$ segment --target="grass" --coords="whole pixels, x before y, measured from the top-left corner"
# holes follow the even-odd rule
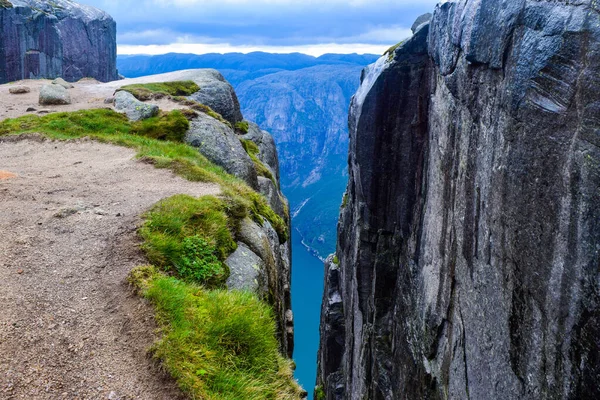
[[[154,357],[161,360],[164,366],[177,381],[181,389],[195,399],[233,400],[242,399],[272,399],[276,400],[299,399],[302,391],[293,378],[292,361],[284,359],[278,351],[275,320],[271,309],[253,294],[247,292],[214,290],[206,290],[202,287],[188,284],[163,274],[153,267],[140,267],[131,272],[129,280],[140,293],[154,304],[157,314],[157,321],[163,334],[162,339],[151,349]]]
[[[228,174],[221,168],[211,163],[193,147],[186,144],[156,139],[139,134],[140,124],[129,121],[126,116],[109,109],[97,109],[63,113],[54,113],[43,116],[29,115],[0,122],[0,135],[35,133],[41,134],[51,139],[64,140],[88,137],[103,142],[134,148],[137,152],[137,157],[159,168],[166,168],[191,181],[210,182],[219,184],[227,197],[239,207],[243,207],[246,211],[257,223],[262,224],[266,218],[277,231],[281,244],[288,240],[287,223],[270,208],[265,198],[257,193],[242,181]],[[160,120],[161,116],[156,117]]]
[[[181,110],[175,110],[168,113],[162,112],[158,116],[136,122],[132,127],[131,133],[133,134],[161,140],[167,140],[175,142],[183,142],[185,135],[189,128],[189,122],[187,117]]]
[[[257,145],[251,140],[241,139],[241,143],[253,162],[258,175],[265,177],[269,179],[274,183],[275,187],[278,187],[277,182],[271,172],[258,157],[260,151]]]
[[[153,99],[158,99],[169,96],[188,96],[199,91],[200,87],[192,81],[175,81],[171,82],[152,83],[142,84],[135,84],[123,86],[119,89],[130,93],[140,101],[145,101]]]
[[[232,128],[231,123],[223,118],[222,115],[216,112],[208,106],[200,103],[196,101],[185,98],[186,97],[177,96],[172,98],[172,100],[178,103],[188,107],[195,111],[201,112],[208,115],[213,118]]]
[[[326,396],[324,389],[320,386],[317,386],[315,389],[315,400],[325,400]]]
[[[385,51],[384,55],[387,55],[388,57],[388,61],[390,61],[393,59],[395,51],[407,41],[405,40],[404,40],[392,46],[387,50]]]
[[[249,123],[246,121],[240,121],[235,124],[235,130],[243,134],[247,134],[249,129]]]
[[[185,195],[177,195],[160,202],[143,216],[146,220],[140,230],[140,234],[145,241],[143,247],[150,262],[167,271],[175,273],[184,280],[200,283],[212,287],[222,286],[230,274],[227,267],[223,262],[237,247],[234,237],[239,227],[239,222],[245,215],[225,200],[212,196],[197,198]]]

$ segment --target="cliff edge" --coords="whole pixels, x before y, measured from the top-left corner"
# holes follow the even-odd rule
[[[600,44],[599,7],[595,1],[540,1],[460,0],[437,5],[431,21],[415,27],[414,36],[390,51],[363,72],[362,83],[350,108],[350,179],[339,222],[337,255],[327,260],[316,399],[591,399],[600,397],[600,119]]]

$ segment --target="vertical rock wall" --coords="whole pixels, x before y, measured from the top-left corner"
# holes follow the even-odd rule
[[[69,81],[75,81],[85,77],[90,77],[102,81],[112,81],[118,78],[116,66],[116,24],[109,15],[92,7],[81,5],[69,0],[42,1],[38,0],[11,0],[0,5],[0,84],[23,79],[33,79],[62,77]]]
[[[429,26],[421,26],[411,39],[364,72],[362,84],[350,108],[350,177],[347,206],[342,210],[339,226],[338,252],[339,266],[329,262],[322,319],[318,385],[328,399],[589,399],[600,397],[600,26],[600,8],[595,1],[461,0],[438,5]]]

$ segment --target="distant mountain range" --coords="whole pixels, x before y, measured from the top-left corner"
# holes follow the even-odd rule
[[[119,56],[117,62],[119,72],[128,78],[194,68],[214,68],[220,71],[235,88],[245,117],[255,122],[274,136],[279,150],[282,188],[290,200],[294,227],[302,236],[303,242],[319,256],[324,257],[335,251],[336,228],[340,205],[347,181],[348,128],[347,123],[348,109],[351,97],[358,89],[362,68],[378,59],[378,55],[355,55],[326,54],[320,57],[314,57],[303,54],[274,54],[257,52],[248,54],[237,53],[196,55],[188,54],[169,54],[157,56]]]

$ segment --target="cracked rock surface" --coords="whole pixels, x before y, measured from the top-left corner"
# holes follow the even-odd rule
[[[600,9],[596,1],[460,0],[437,5],[430,24],[420,26],[413,37],[364,71],[360,88],[351,105],[348,201],[340,216],[338,247],[339,268],[331,261],[327,264],[318,383],[329,399],[591,399],[600,398],[600,124]]]

